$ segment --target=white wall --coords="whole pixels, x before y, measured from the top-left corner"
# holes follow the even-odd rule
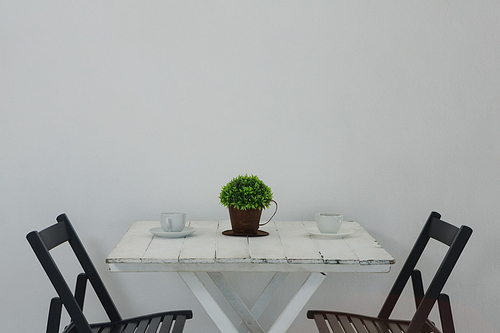
[[[43,332],[49,300],[54,293],[23,236],[30,231],[48,226],[61,211],[69,215],[125,316],[166,309],[190,308],[196,316],[188,325],[188,332],[216,332],[215,326],[176,274],[109,274],[103,260],[134,220],[157,219],[159,212],[166,209],[185,210],[191,220],[228,219],[227,212],[218,202],[219,188],[237,174],[255,173],[271,187],[280,206],[276,220],[308,220],[319,210],[335,210],[364,225],[399,262],[389,274],[331,274],[294,323],[289,332],[311,332],[314,323],[304,318],[306,308],[346,309],[375,315],[430,210],[437,210],[450,222],[470,225],[475,232],[445,290],[452,296],[457,332],[495,332],[498,312],[499,233],[500,63],[500,2],[495,0],[473,1],[355,1],[111,1],[92,3],[57,1],[0,1],[0,197],[1,241],[0,310],[4,332]],[[231,274],[231,281],[241,289],[248,283],[259,289],[266,283],[267,275]],[[302,275],[288,281],[280,298],[263,320],[266,328],[290,292],[302,282]],[[408,304],[397,311],[403,316],[413,308],[408,294]],[[244,300],[251,301],[255,295],[247,290]],[[432,257],[423,269],[436,263]],[[101,316],[91,309],[90,316]]]

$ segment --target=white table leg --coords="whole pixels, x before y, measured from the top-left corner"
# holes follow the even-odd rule
[[[276,321],[268,332],[269,333],[282,333],[286,332],[302,309],[310,298],[314,293],[326,277],[326,273],[310,273],[309,277],[306,280],[300,289],[290,301]]]
[[[225,297],[237,313],[242,320],[244,324],[248,329],[251,333],[264,333],[263,329],[254,317],[250,311],[224,277],[222,273],[218,272],[209,272],[208,274]]]
[[[221,308],[210,294],[195,272],[180,272],[178,273],[210,316],[222,333],[237,333],[242,332],[263,333],[264,331],[257,320],[263,312],[271,300],[275,293],[283,283],[288,273],[279,272],[275,274],[258,299],[250,311],[232,288],[222,274],[213,272],[207,273],[243,321],[238,330],[236,328]],[[310,273],[307,279],[295,295],[290,301],[271,328],[267,333],[285,333],[297,316],[325,278],[326,273]]]
[[[222,333],[238,333],[236,328],[224,312],[210,294],[202,282],[194,272],[177,272],[181,277],[207,312]]]
[[[287,272],[276,272],[253,306],[250,311],[253,317],[258,320],[266,308],[269,304],[274,295],[281,286],[285,280],[289,273]],[[246,326],[242,322],[238,329],[238,331],[241,333],[247,332]]]

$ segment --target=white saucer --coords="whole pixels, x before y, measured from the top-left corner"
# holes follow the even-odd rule
[[[154,227],[156,228],[151,228],[149,231],[155,235],[159,237],[170,238],[178,238],[185,237],[193,233],[196,229],[193,227],[185,227],[182,231],[178,232],[166,232],[160,227]]]
[[[345,228],[340,229],[338,233],[322,233],[316,228],[308,230],[309,234],[316,237],[327,238],[342,238],[354,233],[354,230],[346,228],[344,229]]]

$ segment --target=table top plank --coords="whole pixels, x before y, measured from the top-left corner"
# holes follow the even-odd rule
[[[135,221],[122,239],[105,260],[111,271],[233,271],[334,272],[388,272],[395,261],[368,233],[365,229],[356,222],[346,222],[344,226],[352,229],[356,232],[344,238],[333,239],[311,236],[308,231],[315,226],[314,221],[282,221],[272,222],[260,228],[270,233],[267,237],[235,237],[222,235],[222,231],[230,229],[230,221],[195,221],[187,222],[197,230],[186,238],[165,238],[154,236],[148,229],[160,226],[159,221]]]
[[[215,263],[216,245],[216,238],[219,231],[217,221],[191,221],[189,226],[195,227],[196,231],[188,237],[182,238],[185,239],[179,255],[179,263],[192,263],[194,264],[199,263],[201,264],[206,263]]]
[[[349,246],[357,255],[361,265],[384,264],[393,264],[395,261],[393,257],[361,226],[357,223],[352,225],[352,229],[355,229],[354,237],[346,237],[345,241]]]
[[[179,260],[179,255],[184,243],[186,238],[165,238],[154,236],[148,248],[142,257],[140,262],[147,263],[177,263]],[[156,227],[160,227],[160,223],[156,221],[157,224]]]
[[[251,262],[258,264],[286,264],[287,260],[284,249],[281,245],[281,243],[275,223],[269,223],[259,229],[269,232],[269,236],[259,237],[248,237]]]
[[[149,247],[153,236],[149,231],[150,228],[159,226],[159,221],[136,221],[131,226],[121,240],[108,256],[106,261],[121,262],[141,262],[141,259]]]
[[[310,237],[317,247],[320,254],[325,264],[359,264],[359,259],[356,254],[342,238],[332,239],[310,235]],[[314,221],[305,221],[303,224],[308,232],[319,233],[319,231]],[[354,229],[355,222],[344,222],[340,231],[350,229]],[[347,237],[357,237],[359,233],[355,233]]]
[[[315,243],[311,239],[304,225],[301,221],[277,221],[275,223],[280,239],[284,251],[287,259],[287,262],[291,264],[323,264],[323,261],[319,251]]]
[[[216,261],[219,263],[243,263],[250,262],[250,258],[249,247],[248,241],[246,237],[227,236],[222,234],[223,231],[231,229],[231,225],[229,220],[219,221],[219,230],[216,236],[217,237],[216,244]]]

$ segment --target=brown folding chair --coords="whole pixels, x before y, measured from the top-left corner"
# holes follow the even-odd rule
[[[432,212],[422,230],[399,274],[377,317],[372,317],[342,312],[314,310],[307,311],[307,317],[314,320],[320,333],[428,333],[455,333],[449,297],[441,292],[456,263],[472,233],[472,229],[467,226],[456,227],[442,220],[440,213]],[[425,293],[422,280],[421,272],[415,268],[424,250],[430,239],[436,240],[448,246],[447,252]],[[394,320],[389,318],[405,286],[411,277],[417,310],[410,320]],[[435,324],[427,318],[436,302],[438,303],[442,332],[437,328]]]
[[[104,285],[83,245],[79,239],[69,220],[64,213],[57,217],[57,223],[41,231],[32,231],[26,237],[59,296],[51,299],[46,333],[59,333],[62,308],[63,304],[71,319],[71,323],[63,329],[63,333],[175,333],[179,333],[183,331],[186,320],[192,318],[192,312],[188,310],[172,311],[152,314],[123,320]],[[49,251],[68,241],[84,272],[79,274],[76,279],[75,293],[73,294]],[[83,312],[84,299],[86,291],[87,281],[89,281],[109,318],[109,322],[89,324]]]

